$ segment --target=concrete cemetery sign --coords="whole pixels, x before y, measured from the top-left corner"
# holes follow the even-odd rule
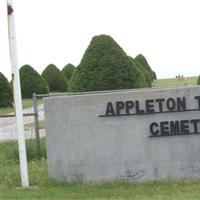
[[[99,181],[122,180],[128,181],[141,180],[153,180],[167,178],[200,178],[200,87],[189,87],[191,88],[171,89],[125,90],[107,93],[102,93],[78,95],[50,98],[45,99],[45,113],[47,137],[47,143],[48,165],[50,176],[58,180],[71,181]]]
[[[172,97],[165,99],[166,98],[146,99],[144,101],[144,106],[143,104],[144,109],[140,109],[140,103],[138,100],[132,101],[131,100],[125,101],[108,102],[107,105],[105,115],[100,115],[100,117],[120,116],[137,115],[152,114],[156,114],[176,112],[181,112],[200,111],[200,95],[198,96],[194,96],[194,102],[196,99],[197,103],[193,102],[189,103],[197,105],[196,108],[191,109],[187,109],[186,102],[186,97],[178,97],[174,98]],[[191,120],[187,120],[165,121],[161,121],[160,123],[154,122],[153,121],[150,125],[150,132],[152,137],[155,136],[169,136],[173,135],[194,134],[200,134],[200,129],[198,129],[198,123],[200,123],[200,119],[192,119]],[[162,110],[165,108],[167,110]],[[135,111],[134,108],[134,104],[135,106]],[[156,112],[156,108],[157,106],[157,111]],[[192,126],[192,128],[189,127]]]

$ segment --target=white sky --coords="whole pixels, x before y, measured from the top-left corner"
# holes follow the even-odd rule
[[[133,57],[140,53],[146,57],[151,67],[157,74],[158,78],[174,77],[179,74],[186,76],[197,76],[200,72],[200,0],[13,0],[15,4],[15,15],[18,49],[18,59],[20,67],[25,64],[31,64],[40,74],[48,64],[53,63],[61,70],[68,63],[78,65],[86,48],[94,35],[103,34],[107,34],[113,37],[118,44],[122,47],[127,54]],[[0,35],[0,71],[10,79],[11,75],[11,68],[9,62],[9,56],[7,36],[7,19],[6,0],[0,0],[0,20],[1,24]]]

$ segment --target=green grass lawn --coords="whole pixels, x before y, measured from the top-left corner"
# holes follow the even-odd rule
[[[34,122],[32,123],[28,123],[24,125],[25,130],[33,129],[34,127]],[[39,122],[39,129],[44,129],[45,128],[45,124],[44,120],[40,121]]]
[[[14,108],[12,107],[6,107],[4,108],[0,108],[0,115],[13,114],[14,112]],[[24,99],[22,100],[23,108],[28,108],[33,106],[33,102],[32,99]],[[38,104],[40,104],[44,101],[42,99],[38,99]]]
[[[32,139],[26,141],[27,148],[28,164],[30,184],[30,189],[22,189],[19,171],[18,150],[16,141],[0,142],[0,199],[56,199],[54,200],[63,199],[90,199],[94,200],[99,199],[122,199],[145,200],[200,200],[200,180],[188,181],[185,180],[181,181],[159,181],[140,183],[131,183],[115,182],[96,184],[90,184],[74,183],[70,184],[57,182],[49,178],[47,170],[46,146],[44,137],[41,141],[41,154],[40,159],[35,159],[35,151],[34,140]]]
[[[152,87],[162,88],[175,87],[190,86],[192,86],[197,85],[197,81],[198,77],[187,77],[187,78],[183,80],[179,80],[175,78],[163,79],[154,80],[154,83],[153,81]]]
[[[18,150],[17,142],[15,141],[0,142],[0,200],[9,199],[56,199],[54,200],[63,199],[81,199],[101,200],[105,199],[122,200],[126,199],[141,200],[200,200],[200,180],[195,180],[191,181],[187,180],[180,180],[174,181],[170,180],[166,181],[156,181],[140,183],[133,183],[115,182],[96,184],[92,184],[72,183],[70,184],[57,182],[49,178],[47,171],[47,164],[46,155],[45,140],[44,137],[41,141],[41,152],[40,159],[35,159],[35,140],[26,140],[27,149],[29,176],[31,188],[26,189],[22,189],[19,171]],[[196,85],[197,77],[191,77],[186,80],[164,79],[154,81],[153,87],[177,87],[189,85]],[[23,102],[23,108],[32,107],[32,99],[25,99]],[[7,114],[14,111],[10,108],[0,108],[0,114]],[[44,123],[42,120],[40,127],[44,128]],[[39,100],[38,104],[42,103],[42,100]],[[33,124],[27,124],[27,128]]]
[[[156,200],[196,200],[200,199],[200,181],[159,181],[155,182],[135,183],[125,183],[119,182],[95,184],[83,184],[79,183],[73,184],[59,183],[52,180],[48,178],[47,169],[47,164],[46,159],[42,160],[33,160],[28,163],[30,183],[31,187],[28,189],[22,189],[20,186],[19,168],[19,164],[15,162],[7,161],[9,162],[1,162],[0,173],[1,180],[0,187],[0,194],[1,199],[70,199],[113,199]]]

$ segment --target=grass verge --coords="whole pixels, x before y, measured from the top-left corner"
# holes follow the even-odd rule
[[[41,141],[41,153],[40,159],[36,159],[34,140],[26,140],[27,150],[29,175],[30,185],[30,189],[22,189],[21,187],[19,167],[18,152],[17,142],[13,141],[1,142],[0,145],[1,154],[0,165],[0,199],[56,199],[54,200],[63,199],[114,199],[155,200],[159,199],[160,200],[200,200],[200,180],[192,181],[162,181],[139,183],[131,183],[115,182],[96,184],[85,184],[77,183],[71,184],[56,182],[48,177],[45,143],[44,137]]]
[[[163,181],[140,183],[129,183],[115,182],[96,184],[73,184],[59,183],[52,180],[48,178],[47,170],[47,166],[46,159],[42,160],[33,160],[28,163],[30,184],[32,187],[29,189],[24,189],[20,188],[19,165],[17,162],[5,162],[1,163],[0,172],[1,179],[0,188],[1,199],[69,199],[113,199],[156,200],[200,200],[200,181]]]
[[[0,108],[0,115],[4,115],[14,113],[14,107],[7,107],[3,108]],[[23,108],[23,109],[26,108],[32,107],[33,105],[33,100],[31,99],[24,99],[22,100]],[[38,99],[37,102],[38,100],[38,105],[42,103],[43,101],[43,99]]]
[[[189,86],[193,86],[197,85],[197,81],[198,77],[188,77],[185,79],[181,80],[175,79],[177,78],[162,79],[154,80],[153,85],[152,83],[152,87],[162,88],[175,87]]]
[[[8,141],[1,141],[0,144],[0,162],[18,162],[19,160],[18,143],[16,140],[12,140]],[[27,157],[28,161],[34,160],[36,158],[46,158],[46,140],[47,139],[43,138],[41,139],[40,140],[40,152],[36,151],[36,140],[34,139],[26,139],[26,145]],[[39,155],[37,154],[38,152],[39,154]]]
[[[26,130],[30,130],[34,128],[34,122],[30,123],[28,123],[24,124],[25,131]],[[45,129],[45,122],[46,121],[43,120],[39,121],[39,122],[38,126],[39,124],[39,129]]]

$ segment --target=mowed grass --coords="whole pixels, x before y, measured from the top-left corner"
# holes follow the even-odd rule
[[[17,143],[17,140],[8,140],[4,141],[0,140],[0,161],[1,163],[14,162],[19,162],[18,141]],[[41,158],[46,158],[46,140],[45,138],[41,138],[40,141],[40,151],[39,153],[37,149],[36,151],[36,140],[34,139],[26,139],[26,149],[27,157],[28,161],[31,161],[38,157]]]
[[[22,189],[21,184],[19,168],[17,141],[8,141],[0,143],[0,199],[56,199],[54,200],[63,199],[114,199],[153,200],[196,200],[200,199],[200,180],[186,181],[187,180],[171,181],[156,181],[140,183],[110,182],[97,184],[69,183],[56,182],[56,181],[49,178],[47,170],[46,150],[45,147],[46,145],[44,137],[41,141],[41,154],[40,159],[36,159],[35,152],[34,140],[27,140],[26,142],[27,148],[28,164],[30,185],[31,187],[27,189]]]
[[[70,199],[112,199],[155,200],[157,199],[162,200],[196,200],[200,199],[200,181],[159,181],[155,182],[135,183],[112,182],[108,183],[94,184],[88,184],[74,183],[70,184],[64,183],[59,183],[50,179],[49,178],[47,172],[47,163],[46,159],[42,160],[33,160],[28,163],[30,184],[32,186],[28,189],[22,189],[21,186],[19,172],[19,164],[15,162],[1,162],[0,173],[1,180],[0,189],[1,199]]]
[[[33,129],[34,127],[34,122],[30,123],[26,123],[24,126],[25,130]],[[43,120],[39,121],[38,128],[40,129],[44,129],[45,127],[45,122],[46,121]]]
[[[0,115],[14,114],[14,107],[6,107],[4,108],[0,108]],[[31,99],[23,99],[22,102],[23,108],[29,108],[33,106],[33,100]],[[42,99],[38,99],[38,104],[40,104],[44,101]]]
[[[186,77],[188,78],[177,80],[179,79],[174,78],[162,79],[154,80],[153,85],[152,83],[152,87],[161,88],[177,87],[189,86],[193,86],[197,85],[197,81],[198,77]]]
[[[29,170],[30,188],[26,189],[22,189],[21,184],[18,156],[17,141],[0,142],[0,200],[9,199],[53,199],[57,200],[62,199],[83,199],[100,200],[107,199],[120,200],[124,199],[143,200],[200,200],[200,180],[175,180],[177,181],[168,180],[139,183],[110,182],[104,183],[94,184],[72,183],[70,184],[58,182],[49,178],[47,170],[47,165],[45,144],[45,140],[41,141],[42,149],[40,159],[35,159],[35,144],[33,140],[28,140],[27,144],[28,166]],[[174,87],[187,86],[183,80],[169,79],[162,79],[154,82],[154,87]],[[23,100],[24,108],[32,106],[32,99],[27,100]],[[190,85],[196,85],[197,77],[192,77],[187,80]],[[7,110],[5,114],[12,112]],[[2,114],[2,109],[0,109],[0,114]]]

